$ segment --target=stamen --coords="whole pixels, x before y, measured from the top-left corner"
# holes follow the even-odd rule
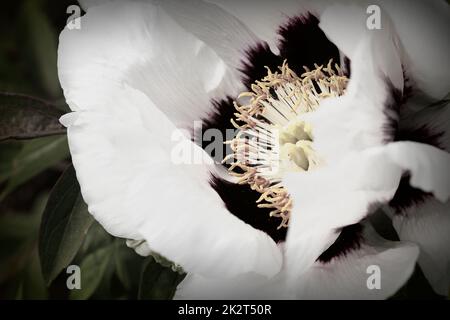
[[[235,102],[234,106],[236,110],[235,117],[231,122],[239,131],[235,138],[224,143],[230,145],[232,152],[223,159],[223,163],[232,161],[228,170],[232,175],[238,177],[238,184],[248,184],[252,190],[260,192],[261,196],[257,201],[259,208],[271,208],[270,216],[280,218],[281,222],[279,228],[288,226],[292,203],[289,193],[281,183],[283,174],[288,171],[304,171],[311,170],[320,165],[320,157],[314,152],[312,127],[301,119],[301,115],[316,110],[323,99],[344,94],[348,81],[338,65],[330,61],[326,67],[315,65],[314,71],[304,67],[305,71],[299,78],[288,66],[286,61],[279,67],[279,71],[273,72],[267,67],[267,76],[251,85],[251,92],[244,92],[239,95],[238,100],[247,100],[247,104],[240,105]]]

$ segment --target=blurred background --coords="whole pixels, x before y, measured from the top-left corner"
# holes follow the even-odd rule
[[[71,163],[66,139],[63,135],[26,140],[8,140],[0,142],[0,298],[18,299],[23,298],[48,298],[50,294],[45,285],[41,273],[37,245],[41,217],[51,189],[64,170]],[[3,1],[0,15],[0,92],[17,93],[32,97],[37,97],[53,103],[62,110],[66,108],[57,76],[56,56],[59,31],[63,29],[67,19],[66,8],[77,1]]]
[[[144,258],[138,256],[126,246],[123,239],[115,239],[106,233],[89,215],[79,193],[79,188],[73,172],[64,129],[56,121],[68,108],[64,100],[57,76],[57,54],[58,36],[70,16],[66,9],[71,5],[77,5],[76,1],[25,0],[21,1],[3,1],[0,13],[0,272],[0,299],[169,299],[173,296],[176,286],[185,275],[159,256]],[[437,298],[418,267],[412,278],[397,294],[393,299]],[[65,270],[68,264],[75,264],[81,267],[83,285],[81,290],[68,290],[66,283],[68,275]],[[382,234],[389,239],[389,227]],[[43,131],[41,124],[47,125]]]

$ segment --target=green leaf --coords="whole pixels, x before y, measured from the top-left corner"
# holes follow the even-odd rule
[[[152,257],[147,258],[142,267],[138,297],[138,299],[161,300],[172,299],[175,293],[178,284],[181,282],[185,275],[178,272],[174,272],[171,268],[162,265],[155,261],[156,260]]]
[[[117,276],[124,287],[126,291],[130,293],[131,297],[136,298],[138,293],[141,269],[145,259],[144,257],[140,256],[132,249],[126,246],[124,239],[116,239],[115,242],[114,260],[116,268],[116,272]]]
[[[90,298],[94,293],[101,283],[110,263],[113,253],[114,247],[114,243],[107,246],[99,249],[87,255],[81,264],[80,268],[81,270],[81,289],[75,289],[70,292],[69,298],[72,300],[85,300]]]
[[[23,278],[21,285],[22,285],[21,289],[22,299],[45,299],[49,296],[47,290],[42,274],[39,260],[39,256],[37,250],[34,250],[27,265]]]
[[[104,230],[104,229],[99,223],[94,220],[91,226],[88,231],[86,236],[73,261],[73,263],[77,264],[81,264],[85,257],[90,254],[101,248],[109,245],[113,243],[114,238]]]
[[[15,214],[7,213],[0,216],[0,239],[3,240],[7,238],[15,240],[29,239],[34,237],[39,225],[41,215],[35,214],[32,215],[28,214]]]
[[[14,164],[14,160],[16,159],[22,150],[23,146],[23,142],[19,141],[14,141],[5,141],[0,143],[0,183],[6,181],[11,175],[12,168]]]
[[[87,232],[93,221],[92,216],[88,213],[87,208],[81,196],[78,182],[77,182],[74,168],[71,165],[65,172],[56,184],[52,191],[43,215],[41,226],[39,244],[39,250],[44,278],[47,284],[48,284],[73,260],[85,237]]]
[[[41,214],[14,214],[8,213],[6,214],[0,215],[0,283],[5,280],[6,277],[19,271],[26,261],[26,258],[30,250],[30,243],[36,242]]]
[[[38,79],[41,86],[51,97],[55,98],[61,95],[61,91],[58,78],[57,67],[57,34],[50,23],[39,2],[30,0],[25,2],[22,12],[26,39],[30,49],[31,67],[37,71]]]
[[[2,256],[0,262],[0,284],[15,276],[19,273],[23,271],[26,266],[28,258],[32,249],[29,242],[19,241],[14,242],[3,242],[3,245],[10,247],[10,251],[6,251],[2,247]]]
[[[108,259],[108,263],[105,270],[103,272],[100,283],[96,286],[94,293],[88,298],[95,300],[102,300],[107,299],[112,300],[116,298],[116,286],[114,285],[118,283],[118,279],[114,277],[115,273],[115,266],[112,260],[114,253],[112,248],[110,254],[111,255]]]
[[[26,55],[28,48],[24,46],[24,37],[19,34],[20,28],[20,19],[16,19],[16,13],[12,19],[12,14],[19,11],[23,1],[15,1],[15,3],[2,3],[2,9],[0,13],[0,90],[5,91],[23,92],[32,93],[33,91],[33,82],[30,76],[30,72],[34,72],[27,65],[24,55]]]
[[[8,181],[0,194],[0,201],[9,193],[23,183],[45,170],[55,165],[69,156],[69,150],[66,136],[59,136],[57,137],[47,137],[21,142],[22,146],[19,152],[13,153],[14,158],[5,160],[5,165],[0,166],[0,183]]]
[[[0,215],[0,287],[3,287],[3,283],[14,281],[16,282],[16,290],[8,296],[14,297],[21,280],[22,282],[26,268],[36,274],[36,277],[41,277],[41,271],[35,265],[37,253],[37,242],[39,231],[39,227],[43,210],[48,198],[48,194],[44,193],[38,196],[34,203],[30,212],[23,213],[15,212],[10,212]]]
[[[41,137],[59,134],[63,134],[67,131],[59,122],[59,118],[62,116],[63,112],[54,106],[42,100],[29,96],[18,94],[0,93],[0,123],[0,140],[13,139],[24,139]]]

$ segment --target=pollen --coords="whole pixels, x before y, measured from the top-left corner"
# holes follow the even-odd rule
[[[225,142],[230,145],[232,152],[224,158],[222,162],[230,164],[229,170],[230,174],[236,177],[239,184],[248,184],[250,188],[262,194],[257,201],[258,207],[272,209],[269,216],[280,218],[281,222],[278,228],[288,227],[292,206],[292,200],[287,189],[283,186],[282,179],[287,172],[300,172],[312,170],[320,165],[321,159],[314,149],[313,129],[310,124],[305,121],[302,116],[319,108],[322,100],[331,97],[337,97],[344,94],[348,81],[338,65],[331,61],[325,66],[315,65],[315,69],[310,70],[304,66],[305,72],[300,76],[290,69],[286,61],[274,72],[267,68],[267,76],[251,85],[251,91],[240,94],[234,105],[236,111],[231,122],[238,131],[233,139]]]

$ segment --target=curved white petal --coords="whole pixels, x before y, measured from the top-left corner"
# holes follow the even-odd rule
[[[328,7],[322,11],[320,26],[327,35],[349,58],[353,59],[357,46],[361,39],[371,34],[390,34],[395,43],[401,58],[401,65],[389,59],[392,49],[386,42],[387,38],[380,38],[376,48],[376,52],[385,67],[385,71],[393,71],[397,74],[396,78],[400,79],[402,65],[406,68],[408,77],[421,89],[434,98],[441,99],[447,94],[450,81],[450,76],[447,71],[450,67],[450,61],[449,57],[450,47],[447,31],[450,27],[450,7],[443,1],[382,1],[366,1],[351,4],[342,2]],[[369,5],[378,5],[381,20],[380,29],[368,28],[376,11],[369,10]]]
[[[442,150],[427,145],[410,142],[396,142],[385,146],[370,148],[364,151],[351,153],[337,162],[309,172],[290,174],[284,179],[284,183],[289,191],[293,200],[294,205],[292,211],[286,245],[286,255],[287,267],[297,273],[307,270],[327,247],[333,242],[338,235],[337,230],[342,227],[353,224],[358,222],[373,210],[375,206],[390,201],[394,195],[404,173],[409,172],[411,176],[411,184],[415,187],[432,193],[442,201],[446,201],[450,195],[450,155]]]
[[[412,243],[388,241],[382,238],[370,227],[366,226],[360,248],[355,249],[343,256],[337,257],[326,263],[316,262],[304,273],[300,274],[298,278],[291,278],[288,282],[296,293],[296,297],[302,299],[385,299],[393,295],[409,278],[414,270],[419,251],[418,247]]]
[[[288,287],[286,280],[286,274],[282,268],[279,273],[273,277],[269,279],[253,273],[241,274],[235,277],[227,279],[215,279],[196,274],[188,274],[178,286],[174,299],[183,300],[199,299],[206,300],[216,299],[237,300],[246,300],[250,299],[254,300],[279,299],[294,299],[293,293]],[[284,250],[283,244],[278,244],[280,251]]]
[[[243,22],[260,39],[267,42],[274,53],[278,53],[278,29],[287,22],[290,17],[297,16],[308,11],[311,7],[308,1],[286,0],[275,1],[265,0],[261,0],[257,2],[251,1],[229,0],[206,0],[206,1],[217,4],[232,14]]]
[[[362,3],[352,5],[338,4],[329,6],[325,9],[320,17],[320,23],[319,25],[331,41],[335,43],[340,50],[352,60],[352,78],[354,69],[358,74],[359,80],[363,80],[363,76],[372,77],[379,76],[380,71],[396,88],[403,89],[403,74],[399,43],[391,22],[388,15],[383,11],[381,11],[381,24],[382,28],[378,30],[372,30],[368,28],[367,23],[368,16],[367,11],[367,6]],[[372,74],[368,73],[363,75],[355,69],[366,63],[368,63],[366,71],[372,71]],[[364,51],[361,51],[362,46],[365,46]]]
[[[274,277],[268,280],[253,274],[246,274],[227,280],[213,279],[190,273],[178,286],[175,299],[332,299],[384,299],[390,297],[408,280],[412,273],[420,250],[415,244],[407,242],[394,242],[388,241],[378,236],[372,228],[366,226],[360,247],[349,252],[345,255],[332,259],[329,263],[316,262],[303,273],[291,273],[284,269]],[[379,271],[380,278],[380,288],[374,279],[377,275],[369,277]],[[376,285],[375,289],[372,285]]]
[[[351,77],[344,95],[336,98],[329,98],[322,101],[320,107],[317,111],[306,114],[301,117],[311,124],[314,138],[314,148],[327,164],[338,161],[349,153],[384,144],[388,137],[386,130],[388,123],[387,106],[393,99],[392,90],[396,88],[400,90],[403,88],[403,78],[401,70],[401,65],[395,44],[388,30],[375,33],[368,33],[363,37],[354,40],[358,43],[349,42],[351,49],[342,46],[344,51],[351,51],[351,63]],[[339,16],[343,9],[338,7],[330,12],[336,12],[337,17],[344,18]],[[381,55],[378,49],[379,44],[383,44],[384,51]],[[329,23],[330,19],[321,22],[330,27],[334,24]],[[354,11],[359,12],[360,6],[354,6]],[[325,18],[328,14],[328,8],[324,14]]]
[[[79,3],[84,10],[88,10],[89,8],[97,6],[109,1],[113,1],[111,0],[78,0]]]
[[[450,102],[448,100],[423,108],[424,104],[422,102],[420,108],[416,106],[420,103],[409,103],[405,106],[412,112],[400,122],[401,127],[410,131],[425,129],[425,132],[433,138],[433,142],[437,142],[440,147],[450,152]],[[431,137],[424,136],[424,140]]]
[[[274,242],[265,234],[252,228],[227,212],[222,201],[209,185],[211,165],[174,164],[174,148],[183,146],[197,156],[197,160],[211,161],[202,150],[194,145],[181,134],[174,136],[175,126],[188,127],[208,110],[211,91],[217,93],[217,87],[228,81],[220,70],[225,71],[223,60],[201,41],[175,23],[160,7],[140,2],[127,3],[110,2],[102,5],[91,7],[83,18],[81,30],[66,30],[61,34],[58,60],[59,74],[66,98],[74,113],[64,116],[61,121],[67,126],[72,157],[83,196],[91,212],[107,231],[116,236],[146,241],[152,249],[181,265],[188,271],[202,274],[227,276],[250,271],[267,275],[275,274],[281,266],[281,255]]]
[[[253,274],[244,274],[231,279],[213,279],[194,274],[188,274],[184,280],[178,286],[174,299],[181,300],[190,300],[194,299],[205,300],[257,300],[294,299],[287,289],[285,278],[283,273],[279,273],[274,277],[269,279]]]
[[[134,250],[135,250],[135,252],[141,256],[146,257],[152,254],[153,252],[146,241],[141,240],[137,240],[127,239],[126,241],[126,245],[130,248]]]
[[[293,200],[293,208],[291,215],[286,245],[286,259],[288,269],[300,273],[307,270],[320,255],[324,251],[335,241],[339,234],[339,228],[359,222],[368,214],[373,204],[388,201],[394,194],[402,175],[402,171],[388,159],[381,150],[375,148],[362,152],[356,153],[348,156],[337,164],[332,164],[323,168],[305,173],[292,174],[285,177],[284,182]]]
[[[215,4],[200,0],[166,0],[161,2],[161,5],[174,20],[191,33],[204,42],[223,60],[237,80],[241,77],[239,70],[242,66],[242,62],[246,52],[250,47],[258,42],[258,37],[242,22],[225,10]]]
[[[208,115],[211,110],[211,99],[224,96],[228,93],[236,93],[236,84],[240,84],[231,75],[224,61],[209,47],[202,41],[184,29],[170,17],[160,5],[132,1],[128,2],[111,1],[90,8],[82,18],[80,30],[64,30],[61,35],[58,56],[59,77],[68,103],[72,110],[98,110],[103,106],[90,99],[86,93],[93,94],[99,87],[111,84],[126,84],[146,94],[176,125],[185,128],[192,128],[194,120],[199,120]],[[104,106],[107,110],[111,106]]]
[[[442,202],[446,202],[450,196],[450,154],[444,151],[430,145],[412,142],[399,142],[388,144],[386,148],[386,154],[392,162],[404,171],[411,173],[410,185],[427,192],[433,193],[435,197]]]
[[[450,6],[445,1],[435,0],[428,1],[412,0],[404,0],[394,1],[384,0],[379,3],[386,9],[391,18],[394,26],[403,47],[404,56],[402,60],[409,74],[419,87],[434,98],[441,99],[448,93],[450,81],[450,41],[448,35],[448,30],[450,30]]]
[[[430,200],[424,204],[417,206],[408,210],[403,215],[395,215],[393,218],[393,224],[400,238],[400,239],[417,243],[420,249],[419,263],[426,277],[436,292],[442,295],[447,296],[450,284],[450,202],[445,203],[441,203],[435,200]]]
[[[194,272],[205,275],[226,277],[250,271],[268,276],[278,273],[281,266],[281,253],[270,237],[246,224],[229,213],[218,195],[209,184],[210,175],[213,170],[210,159],[203,150],[194,144],[181,133],[177,134],[173,125],[142,92],[122,84],[107,88],[89,96],[99,108],[92,110],[79,110],[63,117],[63,123],[68,126],[68,137],[73,162],[84,199],[88,205],[89,211],[111,235],[130,239],[145,240],[152,249],[183,267],[188,272]],[[180,149],[190,158],[178,158]]]

